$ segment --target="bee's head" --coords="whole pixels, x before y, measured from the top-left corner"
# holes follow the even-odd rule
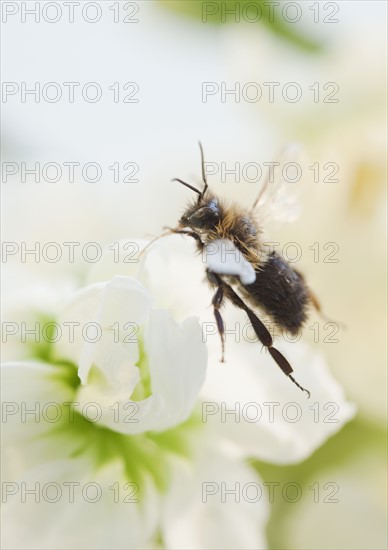
[[[212,230],[219,223],[221,215],[221,210],[217,198],[213,197],[200,197],[200,200],[186,210],[179,221],[179,225],[182,227],[188,227],[197,230]]]
[[[173,181],[177,181],[194,192],[198,194],[198,198],[195,203],[188,207],[179,221],[179,226],[182,228],[190,228],[194,230],[209,230],[214,229],[219,222],[221,217],[221,208],[218,199],[213,196],[208,190],[208,185],[206,176],[205,165],[203,150],[201,143],[199,143],[201,157],[202,179],[204,186],[202,191],[176,177]]]

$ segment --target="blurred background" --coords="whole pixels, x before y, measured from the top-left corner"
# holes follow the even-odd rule
[[[308,330],[306,337],[324,352],[334,374],[358,409],[358,416],[303,464],[284,467],[255,463],[264,480],[294,479],[307,489],[313,481],[332,479],[342,487],[339,504],[274,501],[267,534],[270,548],[386,549],[386,125],[386,2],[374,1],[301,2],[214,2],[166,0],[134,2],[98,2],[81,12],[86,2],[74,9],[73,20],[62,2],[48,9],[38,8],[39,16],[28,14],[36,2],[3,2],[2,175],[2,240],[34,248],[34,243],[95,242],[103,246],[122,239],[144,238],[160,234],[164,225],[174,225],[191,193],[170,180],[176,176],[198,185],[200,181],[198,139],[203,142],[212,190],[223,196],[250,206],[264,180],[265,164],[274,160],[285,143],[299,142],[308,161],[303,173],[302,214],[293,224],[267,226],[269,237],[281,245],[296,241],[303,252],[296,266],[304,272],[329,316],[344,323],[334,344]],[[3,300],[13,299],[17,291],[34,281],[53,286],[68,282],[76,287],[85,282],[90,264],[78,254],[72,263],[65,257],[54,263],[23,260],[19,252],[3,258]],[[264,170],[261,178],[244,169],[255,162]]]

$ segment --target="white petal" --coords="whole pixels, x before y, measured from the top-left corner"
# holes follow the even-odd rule
[[[266,548],[265,535],[265,527],[269,513],[268,497],[266,493],[266,489],[257,473],[253,469],[244,463],[214,452],[202,454],[193,465],[182,462],[175,465],[173,481],[165,503],[162,531],[167,548],[173,550],[194,549],[198,550],[241,549],[257,550]]]
[[[165,410],[157,429],[165,429],[186,420],[192,411],[205,378],[207,362],[207,349],[202,337],[202,330],[197,318],[188,318],[180,325],[175,322],[170,314],[163,310],[152,310],[149,328],[146,334],[146,347],[149,359],[149,366],[151,377],[153,394],[161,396],[165,404]]]
[[[291,344],[279,343],[278,347],[289,360],[294,369],[294,378],[311,392],[310,399],[285,376],[266,351],[256,341],[249,344],[241,343],[227,346],[227,362],[221,365],[217,360],[217,356],[212,356],[211,365],[204,390],[203,420],[212,425],[214,430],[233,444],[237,453],[279,464],[293,463],[305,459],[355,415],[355,406],[347,401],[340,386],[331,375],[322,357],[318,353],[314,354],[308,347],[301,342]]]
[[[172,311],[175,319],[182,320],[190,316],[197,315],[209,306],[211,298],[207,284],[204,283],[205,265],[197,255],[195,245],[191,238],[178,235],[173,235],[158,241],[149,247],[148,251],[143,255],[139,267],[138,279],[150,290],[155,302],[155,307]]]
[[[128,481],[125,475],[123,465],[118,459],[97,470],[93,469],[93,464],[85,458],[78,458],[47,463],[39,466],[17,480],[8,480],[7,489],[18,491],[12,496],[7,496],[7,500],[3,507],[4,530],[3,535],[3,543],[6,548],[13,549],[102,549],[118,549],[137,548],[150,543],[155,535],[158,517],[159,503],[159,496],[148,481],[144,481],[141,487],[135,484],[124,486]],[[35,502],[34,495],[23,495],[23,483],[26,488],[36,488],[39,502]]]
[[[202,339],[202,331],[197,319],[189,318],[180,325],[174,321],[168,312],[161,310],[151,311],[149,327],[145,336],[145,352],[148,358],[152,395],[140,401],[134,401],[130,399],[134,387],[139,380],[139,371],[136,366],[131,369],[135,377],[119,388],[110,388],[93,380],[79,389],[76,398],[82,408],[91,402],[96,403],[101,414],[99,423],[113,430],[126,434],[136,434],[151,430],[160,431],[173,427],[185,421],[190,415],[197,401],[205,377],[207,360],[207,351]]]
[[[61,318],[62,323],[76,323],[74,342],[68,341],[61,345],[57,353],[65,357],[70,358],[79,366],[79,375],[82,382],[86,383],[89,371],[98,358],[105,358],[98,365],[113,385],[120,375],[116,372],[112,372],[112,366],[110,361],[106,360],[109,348],[108,342],[112,343],[111,348],[122,346],[127,353],[128,364],[138,362],[138,343],[136,338],[131,338],[131,334],[135,334],[148,318],[151,302],[148,292],[138,281],[129,277],[117,276],[107,283],[98,283],[85,288],[78,292],[64,313]],[[92,326],[92,335],[81,331],[88,326]],[[93,326],[88,323],[95,323],[97,333],[93,331]],[[96,342],[90,341],[95,338],[96,333]]]
[[[31,424],[27,429],[31,433],[42,429],[42,424],[35,420],[40,417],[45,406],[51,403],[59,404],[74,399],[74,390],[66,382],[66,367],[35,362],[1,363],[2,399],[3,403],[2,412],[2,427],[11,437],[16,437],[19,431],[25,432],[26,424]],[[46,429],[50,428],[50,422],[45,422]]]
[[[61,279],[56,280],[54,284],[51,279],[40,276],[35,272],[25,268],[25,264],[18,265],[2,264],[2,270],[3,288],[7,290],[2,295],[2,361],[18,361],[31,359],[31,345],[36,349],[40,346],[44,347],[48,345],[45,326],[48,320],[55,320],[57,313],[64,305],[74,291],[74,282]],[[27,332],[36,330],[36,334]]]
[[[137,434],[152,430],[157,430],[165,413],[165,401],[158,395],[152,395],[145,399],[140,401],[134,401],[130,399],[130,393],[127,394],[125,388],[119,393],[113,389],[91,383],[80,387],[76,397],[77,405],[76,409],[86,416],[90,414],[92,419],[99,424],[118,432],[129,435]],[[137,376],[137,380],[139,380],[138,370],[135,366]]]
[[[50,365],[36,362],[25,362],[23,363],[5,363],[1,365],[2,409],[2,438],[4,455],[2,465],[6,472],[11,472],[23,468],[25,464],[39,463],[43,456],[52,456],[56,450],[50,448],[48,434],[57,428],[63,420],[63,415],[60,408],[62,404],[74,400],[74,389],[66,382],[67,370],[66,366]]]

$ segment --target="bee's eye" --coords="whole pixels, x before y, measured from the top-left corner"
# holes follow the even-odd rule
[[[183,215],[180,220],[180,224],[186,226],[198,229],[207,228],[212,228],[219,223],[220,217],[220,208],[217,199],[212,199],[205,204],[205,205],[190,209],[186,211]]]
[[[218,209],[213,208],[206,206],[199,209],[186,219],[191,226],[198,228],[212,227],[219,222],[219,216]]]

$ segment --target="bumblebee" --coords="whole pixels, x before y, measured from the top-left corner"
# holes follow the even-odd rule
[[[306,283],[303,275],[274,251],[269,252],[263,242],[263,232],[257,214],[282,183],[275,183],[268,178],[251,209],[247,209],[235,203],[227,204],[210,191],[206,176],[204,155],[202,145],[200,144],[203,189],[201,190],[178,178],[173,179],[191,190],[199,196],[190,203],[180,219],[176,228],[169,228],[163,236],[174,233],[189,236],[195,240],[198,251],[202,253],[206,260],[206,277],[214,292],[212,303],[214,314],[221,340],[223,362],[225,347],[225,329],[221,311],[223,304],[228,301],[245,312],[259,341],[265,346],[276,363],[290,380],[310,397],[310,392],[299,384],[292,375],[293,369],[284,355],[273,346],[273,339],[270,332],[257,314],[257,310],[263,311],[279,330],[285,329],[294,335],[300,331],[307,319],[310,305],[320,311],[320,305]]]

